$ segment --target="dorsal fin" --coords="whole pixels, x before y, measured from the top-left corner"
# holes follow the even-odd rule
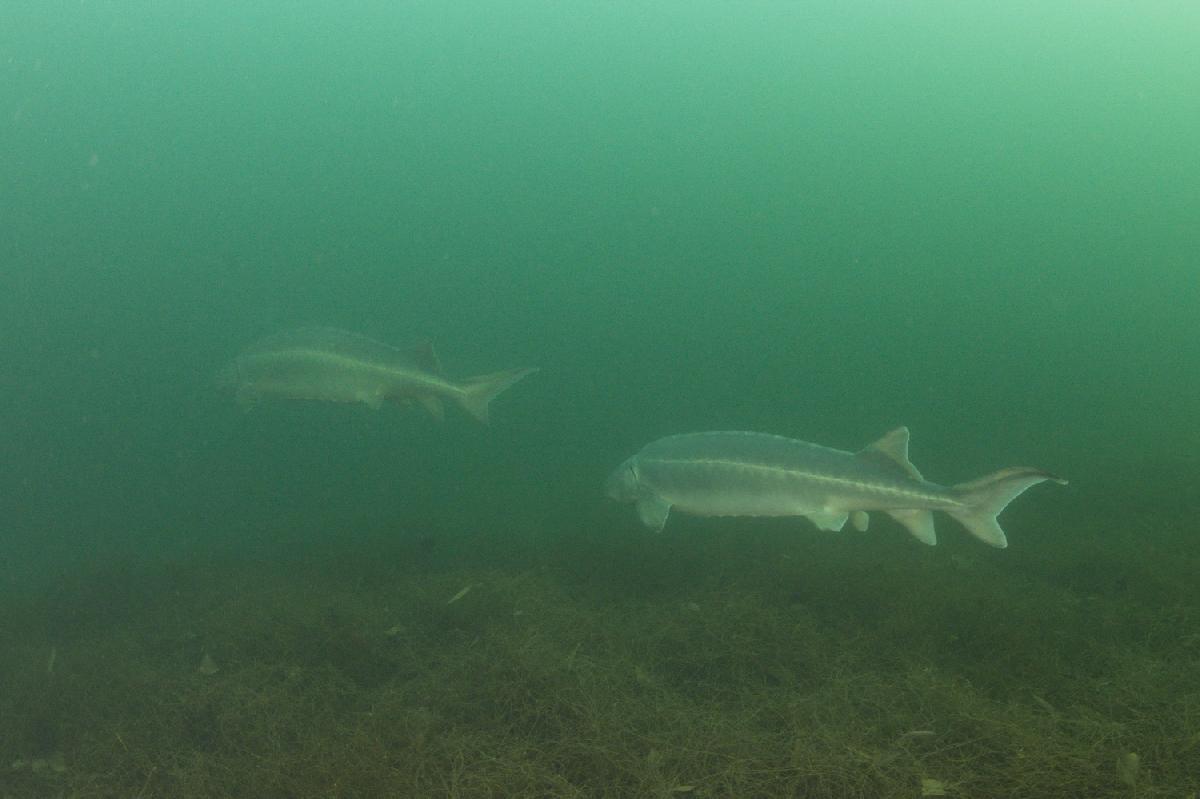
[[[441,364],[435,349],[431,340],[421,340],[404,348],[404,352],[411,358],[416,366],[429,373],[439,376],[444,376]]]
[[[906,474],[915,479],[920,480],[924,479],[920,473],[908,459],[908,448],[910,435],[907,427],[901,426],[890,431],[858,453],[859,457],[874,458],[883,458],[893,464],[902,468]]]

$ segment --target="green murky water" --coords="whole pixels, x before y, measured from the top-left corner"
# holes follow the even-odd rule
[[[1200,251],[1200,13],[1188,3],[931,4],[823,3],[90,3],[0,3],[0,644],[0,796],[921,796],[1188,796],[1200,789],[1198,446]],[[1042,466],[1072,481],[1029,491],[1003,515],[1011,547],[992,551],[939,517],[940,546],[927,549],[882,516],[865,532],[820,533],[804,520],[675,519],[656,537],[599,489],[610,468],[659,435],[709,429],[757,429],[854,450],[901,423],[912,428],[912,461],[931,479],[951,484],[1008,465]],[[542,370],[496,399],[487,428],[452,408],[440,425],[419,410],[278,402],[245,413],[214,384],[219,369],[253,339],[302,325],[332,325],[394,343],[431,338],[452,377],[525,366]]]

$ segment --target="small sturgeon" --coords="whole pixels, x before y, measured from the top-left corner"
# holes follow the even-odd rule
[[[971,534],[994,547],[1007,547],[1006,537],[995,517],[1028,487],[1049,480],[1066,485],[1066,481],[1042,470],[1025,467],[1007,468],[973,481],[949,487],[926,481],[908,459],[909,430],[900,426],[856,454],[774,435],[749,432],[708,432],[670,436],[651,443],[618,467],[606,481],[606,494],[616,501],[633,502],[644,525],[661,531],[672,508],[700,516],[805,516],[823,530],[841,530],[849,518],[858,530],[867,529],[868,511],[882,511],[897,520],[924,544],[937,544],[931,510],[943,511],[959,521]]]
[[[399,403],[420,402],[437,420],[444,417],[443,400],[456,402],[473,417],[484,423],[488,422],[490,400],[522,378],[538,370],[530,368],[503,371],[457,381],[446,378],[432,345],[428,342],[406,349],[396,348],[354,333],[330,328],[302,328],[270,336],[247,349],[219,373],[218,383],[234,391],[239,404],[248,409],[265,396],[335,402],[360,402],[377,409],[386,400]]]

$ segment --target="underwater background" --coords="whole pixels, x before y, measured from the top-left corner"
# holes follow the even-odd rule
[[[1194,796],[1200,789],[1200,431],[1200,6],[1191,3],[379,2],[88,2],[0,5],[0,797],[211,796]],[[711,429],[761,430],[854,451],[901,423],[912,429],[912,460],[930,480],[954,484],[1006,466],[1041,466],[1071,481],[1032,489],[1001,516],[1011,546],[994,551],[939,516],[939,546],[925,547],[880,513],[868,532],[822,533],[805,521],[675,517],[658,536],[600,490],[609,469],[660,435]],[[534,365],[541,370],[497,398],[486,428],[452,407],[441,424],[419,410],[268,401],[247,414],[215,384],[218,370],[254,339],[304,324],[340,327],[392,343],[432,339],[451,377]]]

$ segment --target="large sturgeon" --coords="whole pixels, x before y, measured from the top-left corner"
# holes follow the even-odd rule
[[[857,529],[866,530],[869,511],[883,511],[905,526],[920,542],[937,544],[931,510],[943,511],[959,521],[971,534],[994,547],[1007,547],[1006,537],[995,517],[1028,487],[1049,480],[1063,484],[1067,481],[1040,469],[1021,467],[1005,469],[973,481],[949,487],[926,481],[908,459],[909,430],[900,426],[856,454],[779,436],[748,432],[708,432],[671,436],[651,443],[618,467],[607,480],[606,493],[616,501],[633,502],[644,525],[661,531],[672,508],[700,516],[805,516],[824,530],[841,530],[849,517]]]
[[[428,341],[407,349],[396,348],[354,333],[318,326],[279,333],[252,345],[222,370],[217,381],[234,391],[239,404],[249,409],[263,396],[336,402],[359,402],[378,409],[385,400],[404,404],[417,401],[437,419],[444,417],[443,400],[455,402],[481,422],[487,423],[491,399],[536,369],[514,369],[456,381],[446,378],[432,345]]]

